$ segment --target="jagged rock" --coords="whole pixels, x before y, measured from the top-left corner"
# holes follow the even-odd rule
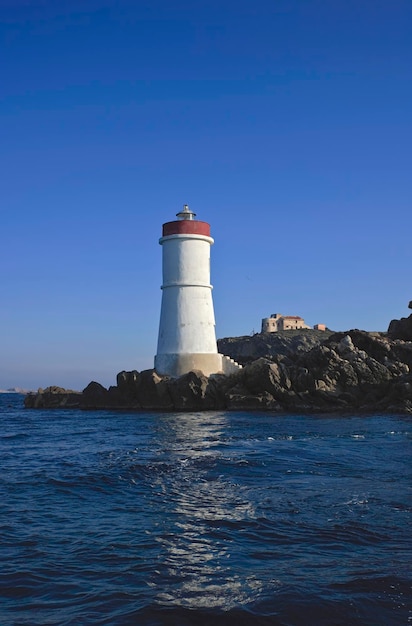
[[[340,402],[344,401],[347,406],[355,409],[372,410],[374,406],[381,406],[389,392],[390,387],[394,379],[400,375],[409,372],[409,365],[403,361],[399,359],[400,353],[409,358],[412,353],[405,349],[404,345],[394,346],[392,342],[378,335],[373,335],[362,331],[354,330],[347,333],[337,333],[331,336],[324,345],[314,349],[305,355],[301,359],[308,367],[317,380],[313,401],[318,402],[321,398],[326,404],[334,402],[333,396]]]
[[[388,335],[393,339],[400,339],[406,341],[412,341],[412,314],[409,317],[398,320],[392,320],[389,325],[388,331]]]
[[[92,409],[101,408],[107,408],[109,401],[108,390],[99,383],[92,380],[83,391],[82,396],[82,408]]]
[[[331,335],[327,342],[327,344],[344,342],[343,343],[350,341],[353,347],[352,349],[357,348],[367,353],[371,357],[375,358],[376,360],[381,361],[390,353],[390,345],[388,339],[385,335],[378,333],[368,333],[357,329],[353,329],[344,334],[342,332]]]
[[[405,318],[404,317],[399,320],[395,319],[390,322],[388,329],[388,334],[390,338],[395,339],[399,339],[405,341],[412,341],[412,313],[409,317]],[[408,308],[412,309],[412,300],[408,303]]]
[[[127,394],[129,391],[132,395],[134,393],[136,384],[138,380],[139,374],[138,370],[128,371],[122,371],[117,374],[116,378],[117,386],[122,392]]]
[[[173,410],[174,406],[168,387],[168,377],[160,377],[154,369],[142,371],[137,378],[136,383],[136,396],[138,399],[141,408],[153,410]]]
[[[263,404],[276,406],[277,403],[286,401],[286,397],[289,393],[291,388],[291,383],[287,368],[282,364],[272,362],[264,358],[261,358],[245,366],[241,372],[239,377],[244,388],[253,396],[266,398]],[[272,400],[269,400],[265,394],[268,394]]]
[[[77,391],[69,390],[56,386],[50,386],[44,389],[39,388],[37,393],[30,393],[25,396],[24,405],[27,408],[76,408],[80,407],[82,397],[82,393]]]
[[[173,407],[177,410],[206,410],[220,408],[218,405],[216,391],[217,384],[216,380],[209,378],[199,371],[192,371],[176,379],[169,381],[168,388],[173,403]]]
[[[409,370],[412,370],[412,342],[408,341],[408,342],[400,340],[394,340],[391,345],[391,350],[390,357],[391,361],[396,362],[402,363],[406,364],[409,368]]]
[[[139,398],[139,372],[135,370],[129,372],[123,371],[117,374],[116,380],[117,382],[117,388],[123,404],[128,408],[141,408],[141,404]]]
[[[295,368],[293,368],[292,380],[293,388],[300,392],[307,391],[316,391],[316,388],[322,387],[323,391],[336,395],[358,385],[358,380],[352,364],[347,360],[338,354],[335,344],[335,349],[331,346],[321,345],[313,349],[309,352],[298,359]]]

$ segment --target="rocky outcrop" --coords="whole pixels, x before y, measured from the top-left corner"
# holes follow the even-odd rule
[[[24,403],[26,408],[75,408],[80,406],[83,394],[78,391],[69,390],[56,386],[50,386],[44,389],[39,388],[37,393],[28,393],[25,397]]]
[[[366,413],[381,412],[412,413],[412,341],[395,340],[382,333],[368,333],[357,329],[342,333],[330,333],[308,349],[306,331],[302,340],[295,335],[295,351],[285,342],[281,351],[246,362],[245,367],[229,376],[217,375],[207,377],[197,370],[176,379],[161,377],[153,370],[120,372],[117,377],[117,385],[107,389],[93,381],[80,393],[53,387],[26,396],[25,405],[30,408],[52,408],[113,409],[175,411],[226,410],[263,410],[281,413],[312,412]]]
[[[280,331],[272,333],[259,333],[249,336],[223,338],[218,340],[218,352],[230,357],[240,364],[245,365],[261,358],[271,359],[281,354],[287,356],[294,356],[299,353],[305,352],[325,341],[333,333],[330,331],[321,331],[310,329],[294,330]]]
[[[406,341],[412,341],[412,313],[408,318],[395,319],[390,322],[388,329],[388,334],[390,338],[395,339],[400,339]],[[408,308],[412,309],[412,301],[409,301]]]

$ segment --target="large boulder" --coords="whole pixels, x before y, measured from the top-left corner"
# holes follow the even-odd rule
[[[412,313],[409,317],[398,319],[400,320],[395,319],[390,322],[388,329],[388,335],[393,339],[400,339],[406,341],[412,341]]]
[[[92,381],[87,386],[83,391],[82,396],[82,400],[81,404],[82,408],[91,410],[101,408],[107,408],[110,406],[110,402],[109,393],[107,389],[98,382]]]
[[[120,400],[120,404],[125,408],[132,409],[163,410],[169,410],[173,409],[173,405],[167,384],[168,378],[159,376],[154,369],[139,372],[135,370],[131,371],[122,371],[117,374],[117,394]]]
[[[395,339],[399,339],[405,341],[412,341],[412,313],[408,318],[395,319],[390,322],[388,329],[388,334],[390,338]],[[409,301],[408,308],[412,309],[412,301]]]
[[[173,403],[168,386],[168,378],[159,376],[155,370],[143,370],[136,379],[136,397],[142,409],[155,410],[173,410]]]
[[[191,371],[184,375],[168,382],[168,390],[172,399],[173,406],[175,410],[207,410],[220,408],[217,391],[218,384],[213,378],[209,378],[199,371]]]
[[[116,379],[118,392],[124,405],[129,408],[141,408],[138,391],[139,387],[139,372],[135,370],[129,372],[125,371],[118,373]]]
[[[291,393],[291,382],[288,368],[281,362],[273,362],[264,358],[260,358],[244,367],[238,378],[241,385],[250,395],[261,399],[258,404],[276,408],[279,404],[284,403],[288,404],[288,397]],[[233,404],[233,398],[229,402]]]
[[[273,395],[291,387],[291,383],[287,368],[281,364],[269,360],[265,358],[259,358],[259,359],[247,365],[242,371],[244,384],[252,393],[258,393],[267,392]]]
[[[358,380],[355,371],[351,362],[339,354],[336,346],[321,345],[311,350],[310,352],[298,359],[296,364],[292,371],[292,377],[293,387],[300,392],[307,391],[313,391],[320,389],[334,394],[341,393],[349,389],[357,386]]]

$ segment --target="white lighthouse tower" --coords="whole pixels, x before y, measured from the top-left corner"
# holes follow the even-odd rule
[[[155,368],[158,374],[178,377],[192,370],[201,370],[207,377],[211,374],[224,371],[228,373],[240,367],[228,358],[218,354],[215,330],[215,321],[210,280],[210,248],[214,241],[210,236],[210,225],[206,222],[195,220],[196,214],[189,209],[188,205],[184,205],[183,210],[177,214],[177,220],[163,224],[162,236],[159,241],[163,250],[163,270],[162,299],[157,352],[155,359]]]

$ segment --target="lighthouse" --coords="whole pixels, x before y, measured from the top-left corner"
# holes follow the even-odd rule
[[[155,357],[155,368],[159,375],[178,377],[192,370],[199,370],[207,376],[220,372],[229,373],[228,368],[233,368],[234,362],[218,353],[216,340],[215,323],[210,276],[210,249],[214,241],[210,235],[210,224],[195,219],[197,215],[189,209],[189,205],[184,205],[183,210],[176,214],[177,220],[163,224],[162,236],[159,241],[162,247],[162,270],[163,274],[161,311],[160,318],[157,353]]]

